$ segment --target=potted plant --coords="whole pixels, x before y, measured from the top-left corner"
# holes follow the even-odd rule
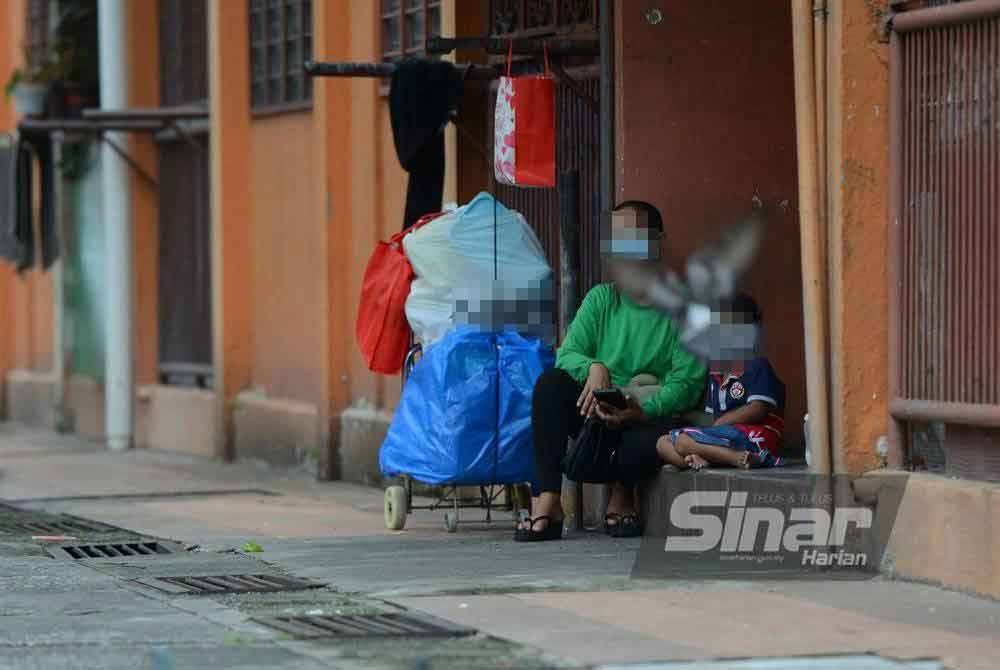
[[[31,64],[29,56],[26,49],[25,60],[26,66],[13,71],[5,87],[5,93],[7,97],[13,97],[15,110],[21,116],[36,116],[42,114],[45,110],[45,104],[56,67],[55,61],[47,60],[42,63]]]

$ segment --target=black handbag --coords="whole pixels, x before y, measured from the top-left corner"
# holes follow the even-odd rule
[[[619,434],[609,428],[601,420],[589,417],[563,458],[561,464],[563,473],[573,482],[604,483],[616,480],[615,471],[615,455],[620,438]]]

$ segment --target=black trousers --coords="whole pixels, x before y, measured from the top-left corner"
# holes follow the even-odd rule
[[[563,370],[554,368],[546,371],[538,379],[533,390],[532,405],[532,426],[537,474],[539,482],[535,495],[541,492],[561,492],[562,486],[561,462],[568,445],[568,440],[578,434],[585,421],[575,403],[584,388]],[[615,477],[629,487],[660,471],[663,463],[656,451],[656,439],[683,423],[677,416],[652,419],[621,431],[621,443],[617,451]]]

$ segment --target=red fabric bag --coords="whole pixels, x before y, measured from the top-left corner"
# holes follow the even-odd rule
[[[402,240],[406,235],[442,215],[442,213],[427,214],[409,228],[392,236],[388,241],[380,241],[371,255],[364,274],[358,315],[356,323],[356,339],[369,369],[375,372],[392,375],[400,372],[407,352],[411,331],[405,315],[405,302],[408,296],[411,283],[415,275],[402,247]]]
[[[516,186],[555,187],[555,87],[548,63],[548,53],[545,49],[545,74],[519,77],[510,77],[511,53],[507,54],[507,76],[500,77],[495,109],[494,172],[498,182]]]

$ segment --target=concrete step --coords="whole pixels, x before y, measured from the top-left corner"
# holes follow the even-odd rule
[[[728,491],[732,488],[731,482],[738,481],[744,482],[739,490],[747,490],[747,481],[751,489],[763,492],[772,492],[790,489],[806,491],[809,485],[801,476],[809,473],[808,467],[803,463],[791,463],[782,467],[751,470],[741,470],[733,468],[707,468],[698,472],[694,477],[705,477],[707,489],[717,490],[720,480]],[[670,465],[665,465],[657,475],[644,484],[641,490],[641,514],[643,519],[650,520],[666,518],[672,502],[678,491],[678,469]],[[691,490],[685,486],[684,490]]]

